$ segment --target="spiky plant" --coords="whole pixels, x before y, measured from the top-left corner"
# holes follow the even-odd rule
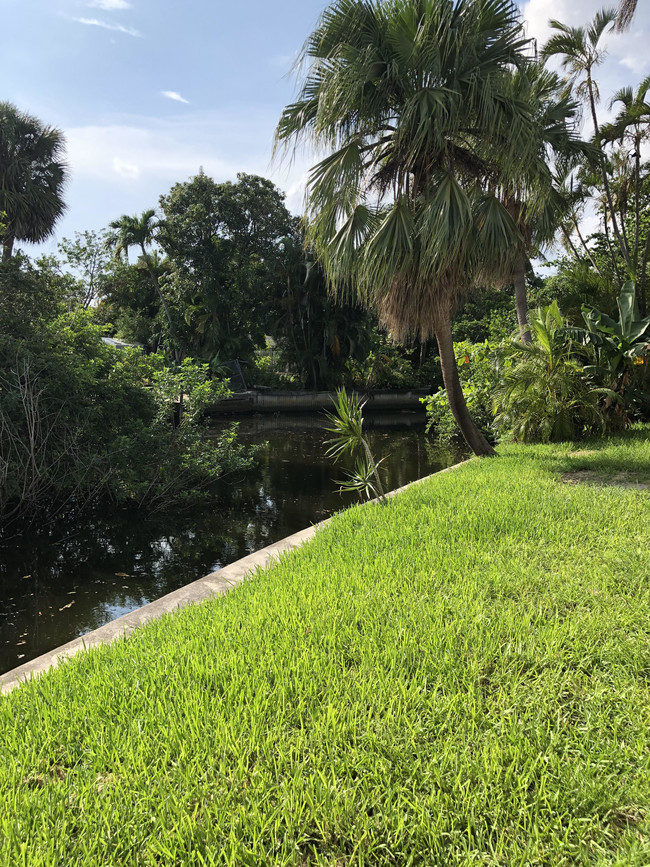
[[[331,426],[324,428],[335,436],[326,442],[329,447],[325,454],[337,461],[347,453],[355,459],[354,469],[348,473],[345,479],[337,482],[342,490],[358,492],[361,497],[378,497],[382,505],[387,502],[378,468],[383,460],[376,461],[363,431],[363,409],[365,402],[360,401],[357,395],[348,395],[345,388],[337,389],[336,397],[333,398],[334,410],[325,414]]]

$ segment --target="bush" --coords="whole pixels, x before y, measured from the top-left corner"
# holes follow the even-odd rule
[[[501,344],[458,342],[454,344],[460,381],[469,411],[475,422],[486,438],[493,442],[496,436],[492,403],[494,390],[499,380],[499,373],[502,363],[500,356]],[[427,432],[433,431],[439,441],[449,443],[458,443],[462,438],[448,404],[446,389],[440,388],[437,392],[421,400],[425,404],[427,415]]]
[[[557,302],[543,309],[538,308],[529,316],[530,329],[533,340],[530,345],[513,342],[507,352],[510,364],[494,393],[494,403],[497,413],[494,424],[498,431],[522,442],[553,442],[574,440],[596,432],[605,432],[605,419],[598,405],[608,389],[596,388],[575,356],[572,342],[566,332]]]
[[[10,334],[4,327],[0,333],[0,516],[5,518],[42,512],[65,503],[86,503],[103,498],[117,502],[130,502],[149,509],[164,508],[190,500],[223,475],[248,464],[251,460],[235,442],[235,428],[215,440],[205,438],[201,427],[204,407],[228,393],[224,384],[210,379],[207,367],[187,360],[176,370],[168,369],[160,355],[145,356],[134,350],[117,350],[101,341],[102,329],[91,322],[91,312],[60,313],[50,320],[37,319],[34,310],[32,321],[14,322]],[[175,405],[180,411],[173,425]]]

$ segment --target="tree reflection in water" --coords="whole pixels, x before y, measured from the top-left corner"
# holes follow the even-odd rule
[[[193,511],[148,517],[126,510],[87,516],[67,515],[47,527],[18,530],[0,549],[0,672],[8,670],[229,563],[322,519],[356,500],[352,495],[340,495],[333,480],[339,470],[324,458],[324,420],[319,415],[307,417],[255,417],[240,423],[240,440],[252,443],[266,442],[257,468],[245,477],[229,478],[213,501]],[[382,466],[388,491],[453,463],[457,456],[438,450],[425,438],[422,421],[413,421],[414,414],[404,413],[369,420],[369,437],[376,456],[387,456]]]

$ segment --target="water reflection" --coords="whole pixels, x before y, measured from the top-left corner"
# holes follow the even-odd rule
[[[320,416],[290,417],[249,418],[240,423],[240,440],[252,443],[266,442],[257,469],[249,475],[228,479],[220,495],[196,512],[146,518],[125,510],[82,518],[70,515],[45,529],[32,529],[16,536],[0,549],[0,672],[8,670],[233,561],[324,518],[357,499],[354,494],[341,495],[332,479],[340,477],[340,470],[324,459],[323,421]],[[455,457],[435,449],[423,434],[421,420],[409,412],[369,419],[369,438],[377,456],[387,456],[383,465],[387,489],[393,489],[450,464]]]

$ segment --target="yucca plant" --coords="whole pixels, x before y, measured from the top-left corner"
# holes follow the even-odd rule
[[[326,442],[329,447],[325,454],[337,461],[347,454],[355,458],[354,469],[347,473],[345,480],[336,480],[341,490],[358,492],[360,497],[365,496],[368,500],[377,496],[382,504],[387,502],[383,486],[377,469],[383,460],[376,461],[373,455],[368,442],[363,433],[363,409],[365,401],[361,402],[356,394],[348,395],[345,388],[337,389],[336,396],[333,400],[334,412],[325,412],[330,425],[325,429],[336,436]]]
[[[525,442],[541,442],[574,440],[584,435],[605,429],[605,418],[599,404],[604,395],[612,395],[609,389],[595,387],[574,354],[572,342],[566,330],[556,301],[548,307],[535,310],[528,321],[533,339],[530,344],[514,342],[508,352],[511,363],[495,392],[494,405],[496,412],[495,425],[502,433],[510,432],[515,440]]]

